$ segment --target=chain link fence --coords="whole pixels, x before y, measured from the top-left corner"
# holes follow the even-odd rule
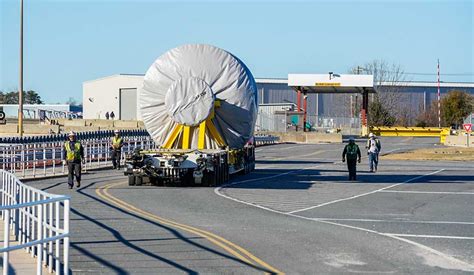
[[[307,123],[306,127],[312,131],[323,132],[332,132],[338,129],[344,134],[353,135],[360,134],[361,129],[361,122],[360,118],[342,117],[325,117],[323,116],[307,115]],[[269,132],[289,132],[295,130],[294,124],[297,123],[298,118],[289,117],[285,114],[275,114],[259,113],[257,118],[256,127],[256,131]]]

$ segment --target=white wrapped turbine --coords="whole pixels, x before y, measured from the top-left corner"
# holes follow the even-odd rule
[[[171,134],[176,125],[194,126],[191,135],[191,148],[196,149],[198,141],[198,125],[211,116],[214,108],[214,114],[212,122],[226,143],[231,148],[242,148],[253,135],[257,113],[257,90],[254,78],[244,63],[231,54],[219,48],[210,45],[192,44],[178,47],[168,51],[157,59],[148,70],[144,78],[143,86],[139,91],[139,106],[145,127],[157,144],[162,145]],[[218,148],[217,142],[206,131],[206,148]],[[219,100],[219,104],[214,103]]]

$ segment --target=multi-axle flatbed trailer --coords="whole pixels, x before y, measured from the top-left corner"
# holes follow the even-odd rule
[[[210,186],[214,186],[222,184],[229,180],[230,175],[237,174],[247,174],[255,169],[255,147],[247,144],[244,148],[236,150],[207,149],[201,150],[169,149],[159,149],[151,151],[137,151],[127,157],[125,173],[128,177],[129,185],[141,185],[145,184],[158,185]]]

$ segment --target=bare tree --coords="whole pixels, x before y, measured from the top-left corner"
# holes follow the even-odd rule
[[[407,113],[410,113],[407,108],[408,98],[402,91],[403,84],[406,80],[404,71],[400,65],[394,64],[390,64],[386,61],[382,60],[374,60],[361,66],[356,66],[351,69],[351,72],[355,74],[370,74],[374,76],[374,85],[376,89],[376,93],[370,97],[371,103],[375,108],[369,108],[369,123],[372,125],[376,125],[380,123],[391,124],[408,124],[412,118],[407,117]],[[379,116],[386,116],[384,117],[377,117]]]

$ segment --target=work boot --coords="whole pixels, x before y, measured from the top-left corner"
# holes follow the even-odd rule
[[[76,187],[79,188],[80,186],[80,182],[77,182]],[[72,187],[71,186],[71,188],[72,188]]]
[[[72,189],[73,187],[73,185],[71,184],[67,184],[69,185],[69,189]]]

